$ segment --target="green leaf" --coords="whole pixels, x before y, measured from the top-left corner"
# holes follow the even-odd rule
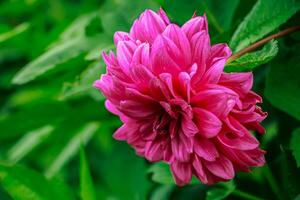
[[[265,95],[272,105],[284,111],[299,120],[300,120],[300,108],[299,103],[300,95],[299,90],[300,92],[300,82],[299,75],[300,71],[299,56],[296,58],[289,58],[293,56],[289,54],[288,58],[286,55],[283,59],[282,57],[275,60],[271,64],[269,73],[267,74],[265,91]]]
[[[175,182],[172,174],[170,170],[170,166],[166,163],[162,162],[159,162],[152,165],[151,166],[148,170],[148,174],[149,173],[153,174],[151,176],[152,181],[162,184],[168,185],[172,185],[176,183]],[[201,184],[201,182],[197,179],[194,177],[192,177],[190,184]]]
[[[79,151],[81,144],[85,144],[91,139],[94,134],[98,129],[100,124],[96,122],[90,122],[83,127],[69,142],[60,153],[53,162],[48,168],[45,173],[46,177],[53,177],[70,159],[75,156],[78,151]]]
[[[201,15],[206,14],[210,25],[214,27],[218,32],[222,32],[225,30],[229,29],[236,9],[240,0],[215,1],[203,0],[191,0],[187,3],[181,0],[166,0],[166,9],[171,18],[178,23],[181,24],[185,23],[186,21],[190,19],[195,11],[197,12],[197,15]]]
[[[104,184],[110,192],[110,199],[136,199],[143,200],[147,199],[147,195],[151,185],[150,184],[146,171],[147,167],[146,163],[144,159],[139,157],[133,152],[132,148],[125,144],[118,143],[114,147],[113,151],[105,157],[102,158],[100,163],[101,167],[100,169],[101,173],[101,178],[103,178]]]
[[[40,56],[36,59],[29,63],[20,70],[14,77],[12,82],[15,84],[23,84],[33,80],[55,68],[56,66],[78,56],[83,53],[95,47],[93,46],[101,41],[102,35],[99,35],[91,37],[79,37],[72,39],[66,41],[53,47]]]
[[[14,28],[13,30],[3,33],[0,34],[0,43],[5,41],[19,34],[24,32],[25,31],[29,28],[29,23],[23,23],[19,25]]]
[[[83,200],[96,200],[95,188],[94,187],[92,178],[90,172],[88,163],[83,147],[81,147],[80,154],[80,195],[82,199]]]
[[[18,112],[12,113],[6,116],[2,116],[0,119],[0,125],[1,129],[0,140],[3,141],[25,134],[25,133],[39,128],[46,124],[58,122],[63,118],[66,113],[70,112],[69,107],[62,103],[52,102],[45,103],[37,104],[30,106],[27,105],[27,107],[19,110]],[[16,121],[18,123],[16,126]]]
[[[121,1],[117,0],[112,0],[108,1],[105,1],[105,3],[101,8],[100,13],[102,21],[102,25],[104,29],[104,31],[110,35],[112,35],[117,31],[126,31],[128,32],[130,27],[133,23],[134,20],[146,9],[151,9],[158,10],[158,5],[152,0],[145,0],[141,1],[131,0],[125,0]],[[114,10],[114,12],[111,11]]]
[[[0,180],[1,184],[14,200],[47,200],[60,199],[69,200],[74,199],[73,196],[69,190],[68,186],[61,182],[57,180],[51,179],[53,180],[48,180],[41,174],[37,172],[27,168],[19,166],[9,166],[0,164]]]
[[[36,147],[44,141],[49,135],[52,131],[53,131],[54,127],[50,125],[46,125],[34,131],[31,131],[24,135],[8,152],[8,160],[14,163],[19,161],[20,160],[29,153]]]
[[[270,61],[271,60],[277,55],[278,51],[278,45],[276,40],[273,40],[268,43],[260,50],[254,52],[248,53],[241,57],[227,64],[226,63],[225,71],[228,72],[238,72],[251,71],[255,68]]]
[[[174,189],[174,186],[172,185],[163,185],[159,187],[152,193],[150,200],[168,200],[171,194]]]
[[[174,181],[169,165],[167,163],[159,162],[154,164],[148,169],[149,174],[150,173],[152,173],[151,177],[152,181],[163,184],[167,185],[174,184],[175,184]]]
[[[285,22],[292,16],[300,9],[300,1],[296,0],[278,0],[275,2],[272,0],[259,0],[244,20],[239,26],[235,32],[230,42],[230,47],[236,52],[244,48],[262,38],[266,35],[273,31],[278,27]]]
[[[297,165],[297,167],[300,167],[300,128],[297,128],[297,129],[293,131],[290,145],[290,149],[292,150],[292,153],[295,158]]]
[[[90,64],[88,68],[82,72],[75,82],[71,83],[65,83],[64,86],[63,91],[62,98],[65,99],[78,95],[88,93],[86,92],[96,91],[100,96],[100,94],[93,86],[94,81],[100,78],[100,74],[105,73],[105,66],[103,62],[97,62]]]
[[[220,200],[224,199],[232,193],[235,189],[235,183],[234,185],[233,181],[229,181],[231,182],[223,183],[219,184],[221,187],[216,188],[218,187],[212,189],[208,191],[206,196],[206,200]]]

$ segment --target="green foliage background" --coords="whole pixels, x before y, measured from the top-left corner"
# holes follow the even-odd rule
[[[264,122],[267,131],[266,135],[258,136],[263,148],[267,150],[267,166],[254,169],[252,173],[239,173],[233,181],[212,186],[206,186],[194,179],[190,185],[181,188],[175,186],[168,167],[162,163],[152,164],[137,156],[129,146],[124,143],[113,140],[112,133],[120,124],[118,118],[108,113],[104,108],[104,97],[91,86],[94,80],[98,79],[101,73],[105,73],[105,67],[100,57],[101,51],[114,49],[112,35],[117,30],[128,31],[133,21],[146,8],[157,10],[160,6],[164,8],[174,23],[182,24],[192,16],[195,10],[200,15],[207,13],[212,43],[227,42],[234,52],[244,48],[270,34],[291,26],[300,25],[300,0],[122,0],[5,0],[0,3],[0,194],[0,200],[70,200],[74,199],[93,200],[97,199],[118,200],[157,200],[174,199],[178,200],[195,199],[217,200],[222,199],[272,199],[284,200],[289,199],[300,200],[300,73],[300,34],[296,33],[271,41],[263,47],[228,64],[225,71],[248,71],[253,70],[255,75],[254,90],[263,96],[264,102],[261,107],[270,114]]]

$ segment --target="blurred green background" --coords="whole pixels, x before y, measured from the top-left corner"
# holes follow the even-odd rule
[[[282,200],[291,199],[300,200],[300,131],[299,127],[300,113],[300,52],[300,33],[290,34],[277,41],[273,40],[262,48],[239,59],[226,66],[226,71],[254,71],[255,77],[254,90],[264,97],[263,109],[269,113],[269,118],[263,123],[267,130],[267,135],[258,136],[263,148],[267,150],[267,165],[248,174],[238,173],[236,178],[229,183],[206,186],[194,180],[190,185],[180,188],[175,186],[167,166],[161,163],[152,164],[137,156],[127,144],[112,139],[112,134],[121,123],[118,118],[108,113],[104,107],[104,98],[92,85],[93,81],[99,78],[101,73],[105,73],[105,67],[100,57],[101,51],[113,49],[113,33],[118,30],[129,31],[132,22],[146,8],[155,9],[164,8],[173,22],[181,25],[191,17],[195,10],[198,15],[207,14],[212,43],[227,42],[235,52],[273,32],[292,26],[300,24],[300,0],[105,0],[2,0],[0,4],[0,194],[0,200],[45,200],[75,199],[92,200],[98,199],[117,200],[139,200],[146,199],[157,200],[174,199],[178,200],[201,199],[213,200],[224,199],[277,199]]]

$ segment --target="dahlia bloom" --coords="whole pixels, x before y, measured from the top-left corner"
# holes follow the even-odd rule
[[[203,184],[211,184],[232,179],[237,171],[250,172],[250,167],[261,166],[265,163],[264,156],[265,152],[259,148],[259,141],[253,136],[249,130],[264,133],[264,129],[259,123],[267,116],[256,104],[262,101],[261,97],[252,91],[253,76],[251,72],[243,73],[227,73],[223,71],[226,60],[230,57],[231,51],[226,44],[210,45],[207,20],[205,16],[194,16],[181,27],[170,22],[162,9],[156,13],[151,10],[144,11],[131,27],[130,32],[116,32],[114,36],[114,42],[116,46],[116,56],[112,51],[108,54],[103,53],[103,58],[107,66],[107,73],[101,76],[100,80],[95,81],[94,86],[102,92],[107,99],[105,103],[107,109],[114,114],[119,116],[123,124],[114,134],[114,139],[127,141],[136,151],[141,156],[152,162],[159,161],[164,161],[169,164],[176,183],[181,186],[189,183],[194,174]]]

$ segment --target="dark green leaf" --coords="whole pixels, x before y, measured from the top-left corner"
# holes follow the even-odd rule
[[[290,147],[292,151],[293,156],[294,156],[297,163],[297,166],[300,167],[300,128],[297,129],[293,131],[291,140]]]
[[[299,105],[300,93],[298,92],[300,89],[300,81],[299,76],[300,70],[299,59],[294,59],[290,60],[288,59],[276,59],[277,62],[272,62],[270,67],[270,71],[267,76],[265,94],[268,99],[271,103],[271,104],[280,109],[288,113],[292,116],[299,120],[300,120],[300,109]]]
[[[228,196],[233,192],[235,188],[235,184],[231,181],[229,182],[220,184],[221,186],[222,187],[210,189],[207,193],[206,200],[220,200],[224,199]]]

